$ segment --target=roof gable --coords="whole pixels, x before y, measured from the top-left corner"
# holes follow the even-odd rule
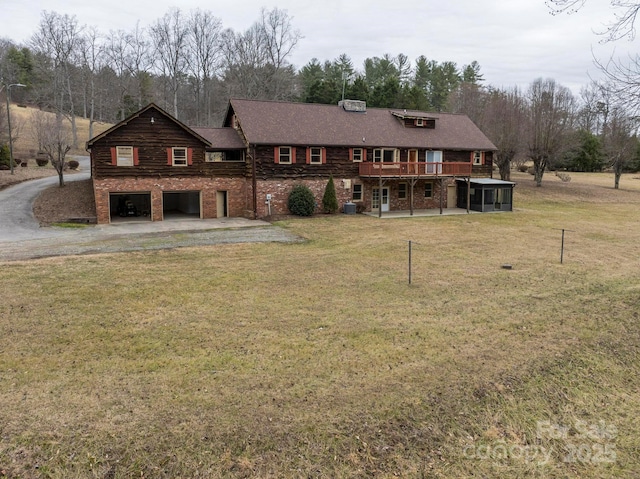
[[[195,131],[181,122],[171,115],[153,103],[150,104],[128,117],[102,133],[94,137],[87,142],[87,149],[90,149],[93,144],[98,141],[109,136],[115,132],[130,124],[133,120],[137,119],[151,111],[155,115],[161,116],[173,123],[179,128],[183,130],[187,133],[206,145],[206,146],[210,146],[210,142],[205,138]]]
[[[496,150],[495,146],[466,115],[443,113],[432,113],[391,109],[368,108],[364,111],[353,112],[336,105],[312,104],[270,101],[231,99],[224,124],[229,126],[234,113],[245,137],[250,144],[285,145],[349,146],[464,150]],[[408,128],[399,120],[401,116],[407,118],[424,118],[436,121],[436,128]]]

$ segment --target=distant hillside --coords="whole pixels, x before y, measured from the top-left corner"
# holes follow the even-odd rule
[[[29,158],[37,151],[38,147],[35,133],[33,129],[32,114],[40,110],[35,108],[13,104],[11,107],[12,129],[18,133],[18,137],[13,145],[15,158]],[[71,151],[70,154],[83,155],[88,155],[85,149],[85,144],[89,139],[89,120],[77,117],[76,122],[78,134],[78,148]],[[111,127],[113,124],[106,123],[94,122],[94,136],[101,133]],[[54,115],[53,113],[45,112],[48,115]],[[66,121],[67,125],[70,122]]]

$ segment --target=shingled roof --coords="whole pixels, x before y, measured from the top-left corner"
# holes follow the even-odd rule
[[[209,128],[195,127],[191,129],[210,142],[211,146],[216,150],[227,150],[244,149],[246,146],[241,139],[238,133],[235,129],[229,127],[219,128]]]
[[[391,109],[367,108],[365,112],[346,111],[343,107],[334,105],[231,99],[225,122],[228,127],[234,112],[248,143],[258,145],[350,146],[465,150],[496,150],[495,146],[465,114],[432,113]],[[403,121],[397,116],[434,118],[436,122],[435,129],[405,127]]]

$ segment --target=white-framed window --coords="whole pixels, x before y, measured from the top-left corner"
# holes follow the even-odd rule
[[[312,164],[322,164],[323,162],[323,148],[319,147],[310,147],[309,150],[309,163]]]
[[[424,122],[423,119],[416,119],[415,122],[415,126],[418,127],[422,127],[424,126]]]
[[[473,154],[473,165],[482,165],[483,163],[483,153],[480,151],[474,151]]]
[[[278,163],[283,164],[291,164],[292,162],[292,148],[287,146],[282,146],[278,148]]]
[[[375,162],[399,162],[399,149],[390,149],[380,148],[378,149],[374,149],[373,160]]]
[[[352,200],[355,201],[362,201],[363,199],[363,191],[362,184],[353,184],[352,196]]]
[[[172,166],[188,166],[187,148],[181,147],[173,147],[172,150]]]
[[[432,198],[433,196],[433,183],[427,182],[429,183],[425,183],[425,198]]]
[[[362,162],[364,157],[363,150],[362,148],[353,148],[351,151],[352,158],[351,158],[353,162]]]
[[[116,164],[118,166],[134,166],[134,148],[131,146],[116,146],[116,159],[117,157]]]
[[[407,183],[399,183],[398,186],[398,199],[406,199],[407,197]]]

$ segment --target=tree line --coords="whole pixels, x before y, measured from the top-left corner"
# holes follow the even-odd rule
[[[570,90],[551,79],[535,79],[526,90],[485,86],[480,66],[476,61],[460,67],[452,61],[438,62],[421,55],[413,61],[403,54],[367,58],[359,70],[346,53],[333,60],[312,59],[298,71],[290,62],[291,54],[302,38],[286,11],[277,8],[261,11],[257,20],[243,33],[223,28],[222,21],[209,11],[197,9],[186,12],[174,7],[146,28],[137,25],[132,31],[116,30],[106,34],[79,24],[74,16],[43,10],[38,28],[26,45],[17,45],[9,40],[0,40],[0,74],[3,84],[22,83],[29,88],[13,90],[12,98],[56,113],[58,125],[68,120],[74,147],[79,143],[75,128],[75,117],[89,118],[91,126],[96,121],[117,122],[153,100],[186,124],[202,126],[219,126],[230,97],[311,102],[334,104],[342,98],[365,100],[369,106],[466,113],[498,147],[497,161],[502,179],[508,179],[512,161],[532,159],[536,183],[541,184],[543,174],[549,167],[594,171],[609,166],[619,173],[637,163],[636,120],[620,102],[613,83],[592,83],[576,98]]]

